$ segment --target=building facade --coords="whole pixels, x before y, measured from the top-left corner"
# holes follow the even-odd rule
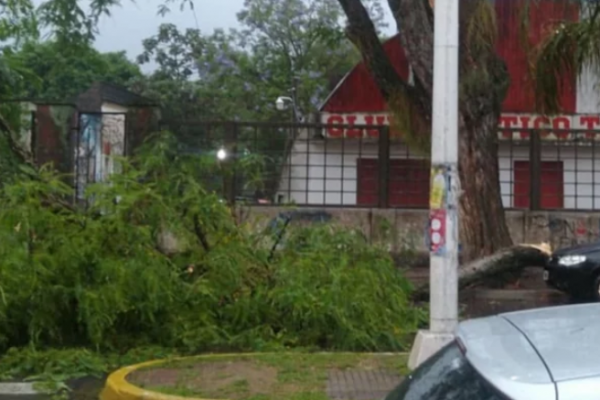
[[[529,72],[529,59],[519,38],[522,0],[495,0],[494,4],[498,20],[498,34],[497,51],[505,60],[511,79],[511,84],[503,106],[503,114],[499,122],[499,162],[501,189],[504,205],[508,208],[529,208],[531,188],[534,183],[539,191],[539,209],[600,210],[600,93],[598,89],[599,77],[588,68],[579,76],[565,74],[561,79],[563,88],[559,102],[564,113],[552,117],[536,114],[533,88]],[[343,78],[321,107],[319,115],[320,132],[309,129],[300,132],[293,145],[280,187],[280,198],[301,205],[356,206],[373,207],[383,205],[394,208],[428,208],[430,163],[424,156],[415,153],[392,131],[388,154],[381,151],[381,127],[390,126],[390,117],[385,103],[364,64],[360,63]],[[576,20],[586,15],[577,4],[543,0],[530,9],[529,42],[534,45],[542,39],[552,23],[562,20]],[[384,49],[400,76],[410,83],[412,76],[399,37],[395,35],[384,44]],[[532,134],[539,138],[539,159],[532,160]],[[386,179],[381,179],[381,154],[389,158],[385,169]],[[532,162],[536,162],[537,174],[532,175]],[[359,126],[373,126],[373,129],[360,129]],[[388,196],[383,204],[380,196]],[[530,182],[533,175],[539,182]],[[345,130],[334,126],[344,124]],[[387,185],[386,190],[381,191],[381,185]]]

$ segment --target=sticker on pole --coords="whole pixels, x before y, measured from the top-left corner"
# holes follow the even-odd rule
[[[435,210],[430,210],[430,225],[429,229],[430,237],[430,250],[432,254],[437,255],[444,255],[446,247],[446,210],[442,209]]]
[[[441,209],[446,202],[447,188],[446,170],[445,167],[441,166],[432,166],[431,171],[431,184],[430,205],[430,209]]]

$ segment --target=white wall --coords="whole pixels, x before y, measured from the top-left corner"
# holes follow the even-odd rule
[[[355,139],[307,139],[306,135],[300,135],[292,150],[289,166],[283,171],[279,194],[284,202],[291,201],[299,205],[330,205],[349,206],[356,205],[357,179],[356,159],[361,158],[377,158],[378,150],[376,141],[359,141]],[[600,142],[597,146],[557,147],[551,144],[545,144],[542,153],[542,161],[562,161],[564,173],[564,209],[600,209]],[[500,149],[500,158],[499,162],[501,189],[505,207],[513,207],[514,175],[513,166],[515,160],[529,160],[529,150],[527,145],[521,146],[502,143]],[[391,158],[420,158],[417,154],[411,153],[406,146],[396,143],[390,150]]]
[[[357,158],[377,158],[378,152],[378,142],[365,140],[361,142],[355,139],[307,139],[306,134],[301,134],[292,149],[289,166],[283,170],[279,194],[286,201],[291,201],[300,205],[308,204],[321,205],[355,205],[357,188]],[[393,143],[390,150],[391,158],[420,158],[418,154],[411,153],[406,146],[398,143]]]

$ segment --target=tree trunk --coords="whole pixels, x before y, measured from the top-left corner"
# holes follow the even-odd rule
[[[460,220],[461,257],[464,263],[494,253],[499,250],[511,246],[512,241],[505,221],[499,179],[497,125],[508,83],[508,73],[502,60],[495,54],[494,47],[496,28],[494,24],[493,9],[486,0],[461,0],[460,19],[460,80],[459,172],[461,177]],[[414,74],[414,86],[402,80],[395,71],[376,35],[373,25],[360,0],[338,0],[348,18],[348,36],[360,51],[366,66],[395,117],[399,114],[408,114],[408,123],[401,128],[411,140],[416,136],[428,136],[431,132],[431,106],[433,83],[433,12],[429,0],[387,0],[395,17],[407,58]]]
[[[499,174],[497,127],[498,115],[494,113],[490,113],[469,124],[461,122],[459,137],[459,169],[462,193],[460,197],[460,240],[462,244],[461,255],[462,260],[466,262],[495,253],[499,250],[512,245],[511,237],[506,224],[500,189]]]

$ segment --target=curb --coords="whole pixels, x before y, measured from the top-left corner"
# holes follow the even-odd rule
[[[23,400],[35,400],[49,397],[46,394],[39,391],[34,388],[34,384],[29,382],[0,382],[0,400],[12,400],[16,399]]]
[[[100,400],[218,400],[214,399],[187,397],[165,394],[140,388],[130,383],[126,379],[127,375],[139,369],[158,365],[175,361],[185,361],[199,359],[216,359],[236,357],[252,357],[258,354],[262,355],[285,354],[295,354],[290,352],[284,353],[257,353],[209,354],[187,357],[180,357],[168,359],[155,360],[129,366],[119,369],[108,376],[104,387],[99,396]],[[366,353],[341,352],[336,354],[351,354],[399,356],[407,356],[406,352]],[[314,353],[315,354],[334,354],[331,352]],[[228,400],[226,399],[217,399],[220,400]]]

